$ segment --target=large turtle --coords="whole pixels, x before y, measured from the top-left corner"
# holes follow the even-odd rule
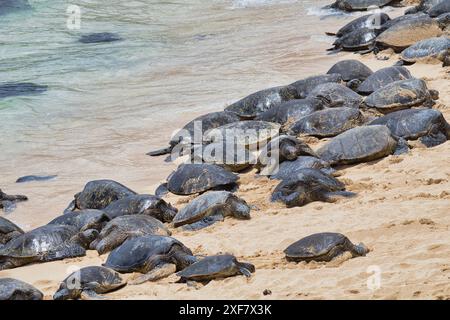
[[[122,198],[132,195],[136,195],[136,192],[117,182],[112,180],[95,180],[87,183],[82,191],[76,194],[73,201],[69,205],[65,212],[76,210],[77,209],[81,210],[86,209],[103,209],[113,202]]]
[[[224,191],[211,191],[200,196],[191,201],[182,209],[178,212],[173,221],[174,228],[182,226],[191,230],[197,230],[208,226],[217,221],[222,221],[224,217],[231,216],[240,219],[250,219],[250,206],[242,199],[230,192]]]
[[[341,107],[339,108],[332,108],[318,111],[299,120],[289,128],[288,133],[292,135],[308,135],[322,138],[335,136],[352,128],[362,125],[365,120],[361,112],[357,108]]]
[[[124,215],[113,219],[109,222],[106,225],[101,231],[96,240],[91,243],[90,248],[96,250],[101,255],[114,249],[120,245],[126,240],[133,237],[147,235],[157,235],[170,236],[171,232],[167,228],[161,221],[150,216],[144,215]]]
[[[429,16],[432,17],[437,17],[443,14],[450,12],[450,1],[446,0],[444,0],[437,4],[432,7],[428,12]]]
[[[100,266],[89,266],[76,271],[71,274],[65,279],[61,283],[58,289],[53,296],[53,300],[61,300],[76,299],[91,300],[104,299],[104,297],[98,294],[103,294],[120,289],[126,285],[126,281],[123,280],[119,273],[111,269]]]
[[[213,189],[225,190],[234,188],[238,179],[238,176],[217,165],[209,164],[181,164],[174,172],[169,175],[166,186],[167,190],[178,195],[187,195],[204,192]]]
[[[345,192],[345,185],[335,178],[322,172],[321,170],[315,169],[301,169],[287,179],[281,181],[274,190],[271,197],[271,201],[283,202],[288,207],[302,206],[315,201],[333,202],[337,200],[337,197],[344,196],[353,196],[354,194],[349,192]]]
[[[368,77],[373,74],[372,70],[364,64],[357,60],[352,59],[348,60],[343,60],[338,62],[331,67],[327,73],[330,74],[336,73],[341,75],[343,80],[346,82],[355,81],[353,80],[364,81]]]
[[[446,0],[420,0],[420,3],[414,7],[409,9],[405,11],[405,15],[415,14],[419,12],[423,13],[427,13],[432,7]]]
[[[329,35],[341,37],[354,31],[359,29],[366,28],[370,28],[376,30],[380,29],[384,24],[390,20],[390,17],[385,13],[377,13],[373,14],[368,14],[357,18],[348,23],[338,30],[336,33],[328,32],[326,33]]]
[[[391,113],[375,120],[370,123],[370,125],[385,125],[390,129],[393,135],[409,140],[414,140],[418,139],[427,146],[430,147],[443,143],[449,139],[450,139],[450,126],[445,119],[440,111],[432,109],[408,109]]]
[[[325,83],[327,84],[322,84],[313,89],[308,96],[310,98],[323,98],[333,102],[333,107],[342,107],[359,108],[359,107],[363,101],[363,97],[349,88],[343,85],[335,83]]]
[[[130,284],[137,284],[149,281],[155,281],[181,270],[198,260],[194,257],[190,249],[185,246],[179,241],[171,237],[165,236],[149,235],[134,238],[126,240],[123,244],[112,251],[109,255],[104,266],[111,268],[121,273],[128,273],[137,272],[143,274],[128,282]]]
[[[8,213],[14,210],[16,206],[15,204],[18,202],[27,201],[28,199],[26,196],[22,195],[9,195],[5,193],[0,189],[0,209],[2,209],[6,212]]]
[[[440,61],[445,63],[446,59],[450,56],[450,38],[443,36],[439,37],[435,37],[423,40],[416,43],[406,49],[401,53],[401,57],[402,61],[409,63],[414,63],[420,61],[428,62],[429,61]]]
[[[331,175],[335,173],[334,169],[330,167],[329,163],[320,159],[316,157],[310,156],[302,156],[293,161],[285,161],[279,164],[278,168],[274,168],[270,171],[266,171],[263,173],[270,176],[270,178],[275,179],[283,180],[288,179],[293,176],[297,175],[297,173],[304,169],[318,169],[322,171],[327,174]]]
[[[156,196],[142,194],[144,195],[133,195],[122,198],[113,202],[103,209],[106,215],[111,219],[121,216],[128,215],[134,215],[139,214],[151,216],[163,222],[171,222],[177,211],[171,204]]]
[[[377,90],[367,97],[365,101],[365,105],[371,108],[375,108],[380,112],[385,114],[391,112],[409,108],[414,106],[423,105],[430,108],[434,103],[433,99],[438,99],[439,93],[434,90],[428,90],[425,81],[418,79],[410,79],[393,82]]]
[[[405,67],[399,66],[393,66],[389,67],[383,68],[375,72],[364,81],[360,84],[357,90],[359,93],[367,95],[393,82],[401,80],[411,79],[412,77],[411,73]]]
[[[288,261],[300,262],[303,261],[308,262],[312,261],[323,262],[328,262],[336,258],[341,257],[347,252],[351,253],[351,257],[365,256],[370,250],[362,243],[355,245],[344,235],[339,233],[334,233],[326,232],[324,233],[319,233],[308,236],[292,244],[284,250],[284,252]]]
[[[22,229],[12,222],[7,219],[0,216],[0,245],[6,244],[8,242],[14,238],[15,238],[23,234],[24,232]]]
[[[398,142],[392,135],[390,131],[386,126],[380,125],[372,126],[364,126],[351,129],[335,137],[316,151],[320,158],[328,162],[333,165],[350,164],[371,161],[384,157],[393,153],[397,147]]]
[[[54,219],[47,224],[50,225],[67,225],[75,227],[82,232],[90,229],[101,230],[102,228],[110,219],[105,213],[104,211],[93,209],[84,209],[86,210],[77,211],[59,216]]]
[[[311,91],[319,85],[322,84],[331,82],[340,83],[342,82],[342,77],[338,74],[326,74],[324,75],[311,76],[301,80],[299,80],[291,84],[297,91],[298,99],[303,99],[307,97]]]
[[[0,301],[9,300],[43,300],[43,293],[37,289],[33,286],[20,280],[9,278],[0,278]]]
[[[364,52],[373,47],[378,34],[376,30],[371,28],[361,28],[363,29],[358,29],[347,34],[337,39],[333,44],[334,47],[327,49],[327,51],[337,51],[341,50],[352,51],[359,51]]]
[[[94,238],[87,239],[82,238],[75,227],[64,225],[46,225],[23,234],[13,239],[0,248],[0,270],[10,269],[32,263],[39,262],[46,262],[84,256],[85,254],[85,249]]]
[[[394,1],[395,0],[336,0],[336,2],[331,5],[332,8],[336,8],[342,10],[348,11],[365,10],[369,9],[371,7],[377,7],[381,8],[381,7],[385,6]]]
[[[289,86],[282,86],[266,89],[252,94],[232,104],[225,108],[225,111],[232,112],[238,115],[244,119],[252,119],[261,113],[269,109],[286,101],[294,99],[299,98],[296,90],[294,87],[287,85]]]
[[[234,255],[227,254],[222,255],[208,256],[178,272],[177,274],[180,278],[178,282],[198,281],[199,282],[208,282],[215,279],[221,279],[241,275],[248,277],[255,272],[255,266],[249,263],[239,262]]]

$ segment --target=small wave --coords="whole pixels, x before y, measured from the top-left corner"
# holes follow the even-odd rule
[[[250,7],[254,7],[267,6],[281,4],[286,4],[298,2],[298,0],[233,0],[231,8],[234,9],[246,8]]]

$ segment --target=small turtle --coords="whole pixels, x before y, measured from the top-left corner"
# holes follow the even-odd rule
[[[181,164],[168,178],[166,187],[168,191],[178,195],[187,195],[204,192],[208,190],[215,189],[223,190],[227,189],[234,188],[238,179],[237,175],[230,172],[219,166],[210,164]]]
[[[297,175],[297,173],[304,169],[318,169],[325,173],[330,175],[335,173],[334,169],[330,167],[329,163],[326,162],[316,157],[310,156],[302,156],[293,161],[285,161],[279,164],[279,166],[276,170],[268,171],[267,173],[272,179],[285,180]]]
[[[341,107],[339,108],[332,108],[319,111],[316,112],[299,120],[289,128],[288,133],[292,135],[307,135],[322,138],[335,136],[352,128],[362,125],[364,122],[364,117],[360,111],[355,108]]]
[[[338,83],[342,83],[342,76],[339,74],[327,74],[323,75],[312,76],[295,82],[289,85],[295,87],[298,95],[298,99],[303,99],[307,97],[311,91],[321,84],[333,82]]]
[[[6,83],[0,83],[0,98],[12,97],[17,96],[25,96],[44,93],[49,88],[45,85],[41,85],[32,83],[12,83],[8,82]]]
[[[27,175],[29,176],[24,176],[17,179],[16,182],[17,183],[22,183],[36,181],[46,181],[54,179],[58,176],[56,175],[49,175],[45,176],[37,175]]]
[[[359,108],[359,107],[363,101],[363,97],[349,88],[343,85],[335,83],[325,83],[327,84],[322,84],[313,89],[308,96],[310,98],[321,98],[326,99],[333,102],[333,107],[342,107]]]
[[[422,143],[428,147],[436,146],[450,139],[450,126],[445,119],[440,111],[432,109],[408,109],[394,112],[379,118],[371,122],[370,125],[385,125],[390,129],[393,135],[409,140],[414,140],[419,139]]]
[[[362,243],[355,245],[345,236],[339,233],[331,233],[327,232],[325,233],[319,233],[308,236],[292,244],[287,248],[284,251],[287,260],[296,262],[307,261],[328,262],[338,257],[342,257],[347,251],[354,257],[365,256],[370,250]]]
[[[103,211],[94,209],[87,209],[85,210],[77,211],[57,217],[48,223],[48,225],[67,225],[75,227],[81,232],[83,232],[90,229],[94,229],[100,231],[102,228],[110,219]]]
[[[315,201],[331,202],[335,202],[338,197],[344,196],[349,197],[355,194],[345,191],[345,185],[335,178],[322,172],[321,170],[313,169],[303,169],[298,171],[287,179],[280,182],[272,193],[271,201],[276,202],[274,201],[282,202],[289,208],[298,206],[302,206]]]
[[[299,98],[296,90],[294,87],[287,85],[289,86],[282,86],[266,89],[252,94],[225,108],[225,111],[232,112],[238,115],[243,119],[252,119],[263,112],[286,101]]]
[[[409,108],[414,106],[423,105],[430,108],[434,103],[432,98],[438,99],[438,92],[433,90],[428,90],[425,81],[418,79],[410,79],[393,82],[377,90],[367,97],[364,104],[371,108],[375,108],[380,112],[385,114],[391,112]]]
[[[291,161],[295,160],[300,156],[310,156],[315,157],[316,155],[314,151],[305,143],[297,138],[293,136],[287,135],[282,135],[275,138],[266,145],[264,149],[261,153],[259,158],[260,160],[264,157],[269,157],[276,156],[279,163],[286,161]],[[259,161],[262,162],[264,165],[264,161]]]
[[[450,1],[447,0],[447,1],[444,0],[437,4],[432,7],[428,12],[429,16],[432,17],[437,17],[443,14],[450,12]]]
[[[66,300],[70,299],[75,300],[75,299],[92,300],[104,299],[104,297],[98,294],[103,294],[117,290],[125,286],[126,282],[121,278],[120,274],[111,269],[99,266],[89,266],[76,271],[71,274],[65,279],[61,283],[57,291],[53,296],[53,300]]]
[[[29,284],[19,280],[10,278],[0,278],[0,301],[9,300],[43,300],[43,293],[41,292],[33,286]]]
[[[102,32],[100,33],[94,33],[83,35],[80,37],[79,42],[82,43],[87,44],[98,43],[102,43],[113,42],[122,40],[122,39],[119,35],[115,33],[106,32]]]
[[[393,137],[390,131],[386,126],[381,125],[373,126],[364,126],[351,129],[335,137],[316,151],[320,158],[328,162],[332,165],[352,164],[362,162],[372,161],[386,156],[392,154],[395,150],[398,144],[397,140]]]
[[[15,238],[23,234],[24,232],[23,230],[12,222],[7,219],[0,216],[0,245],[6,244],[8,242],[14,238]]]
[[[343,60],[338,62],[330,68],[330,70],[326,73],[331,74],[336,73],[341,75],[343,80],[346,82],[356,81],[363,81],[373,74],[373,71],[363,63],[357,60]]]
[[[107,223],[100,233],[96,240],[91,243],[90,248],[96,250],[101,255],[114,249],[120,245],[126,240],[133,237],[147,235],[157,235],[170,236],[171,232],[167,228],[162,222],[150,216],[144,215],[126,215],[115,218]]]
[[[366,10],[373,6],[379,7],[380,8],[389,4],[395,0],[336,0],[336,2],[331,5],[332,8],[341,9],[339,10],[349,11]]]
[[[165,236],[149,235],[128,239],[123,244],[112,251],[109,255],[104,266],[111,268],[121,273],[127,273],[136,272],[144,274],[128,282],[130,284],[139,284],[148,281],[155,281],[181,270],[193,263],[197,261],[190,249],[185,246],[179,241],[171,237]]]
[[[173,221],[174,227],[184,226],[191,230],[197,230],[208,226],[218,221],[222,221],[224,217],[231,216],[240,219],[250,219],[250,206],[242,199],[230,192],[224,191],[212,191],[199,196],[187,204],[175,217]]]
[[[120,199],[113,202],[103,209],[106,215],[111,219],[121,216],[128,215],[134,215],[139,214],[151,216],[163,222],[171,222],[177,211],[173,206],[157,196],[151,195],[132,195]]]
[[[334,47],[327,49],[327,51],[338,51],[342,50],[351,51],[359,51],[364,52],[368,49],[374,48],[373,47],[378,34],[375,29],[369,28],[361,28],[363,29],[358,29],[347,34],[337,39],[333,44]]]
[[[77,209],[81,210],[86,209],[103,209],[113,202],[122,198],[132,195],[138,194],[125,186],[113,180],[95,180],[87,183],[82,191],[78,193],[74,196],[74,199],[66,210],[66,212]]]
[[[420,61],[439,61],[444,62],[450,55],[450,38],[442,36],[443,37],[436,37],[423,40],[416,43],[404,50],[401,54],[401,59],[406,62],[410,63],[414,63]]]
[[[354,31],[360,29],[367,28],[377,30],[381,28],[384,24],[390,21],[390,17],[385,13],[376,13],[374,14],[368,14],[357,18],[346,24],[346,25],[339,29],[337,33],[327,32],[327,35],[341,37]]]
[[[4,209],[3,210],[8,213],[11,212],[15,209],[16,205],[14,205],[18,202],[27,201],[28,199],[26,196],[22,195],[8,195],[5,193],[0,189],[0,209]]]
[[[255,273],[255,266],[249,263],[239,262],[234,255],[227,254],[222,255],[218,255],[206,257],[199,261],[189,266],[176,274],[181,278],[177,282],[199,281],[197,282],[208,282],[215,279],[222,279],[239,275],[243,275],[247,277],[251,277],[251,273]]]
[[[396,81],[409,79],[413,78],[410,72],[405,67],[399,66],[393,66],[391,67],[383,68],[375,72],[359,85],[357,91],[361,94],[367,95],[391,83]]]
[[[10,269],[32,263],[41,262],[46,262],[84,256],[85,254],[85,249],[93,239],[88,239],[82,238],[75,227],[64,225],[46,225],[23,234],[13,239],[0,248],[0,270]]]

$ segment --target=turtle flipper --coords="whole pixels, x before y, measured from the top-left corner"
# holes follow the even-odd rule
[[[167,147],[152,151],[151,151],[146,154],[153,157],[155,156],[159,156],[163,155],[168,154],[172,151],[172,147],[170,146],[168,147]]]
[[[72,200],[69,204],[67,208],[64,210],[64,214],[68,214],[74,212],[76,208],[76,204],[75,200]]]
[[[155,191],[155,195],[158,197],[162,197],[167,194],[169,193],[169,191],[167,187],[167,183],[162,183],[164,184],[159,185]]]
[[[139,276],[130,280],[128,283],[131,285],[136,285],[141,284],[148,281],[156,281],[160,279],[165,278],[172,274],[176,272],[176,265],[174,264],[162,264],[153,269],[147,273]]]
[[[86,289],[88,290],[83,290],[80,295],[80,298],[83,300],[103,300],[107,299],[107,298],[101,295],[98,295],[95,291],[91,289]]]
[[[358,194],[352,192],[346,191],[336,191],[334,192],[328,192],[323,194],[323,199],[320,199],[323,201],[333,203],[343,198],[349,198],[354,197]]]
[[[52,251],[50,251],[46,253],[41,257],[41,261],[43,262],[47,262],[65,259],[70,258],[81,257],[86,255],[86,251],[82,246],[77,243],[73,242],[67,242],[69,243],[65,243],[56,249]]]
[[[440,133],[430,134],[419,138],[420,142],[422,142],[428,148],[436,146],[446,142],[447,140],[447,138],[443,133],[439,132]]]
[[[244,267],[240,267],[239,270],[241,273],[242,274],[248,278],[251,277],[251,271],[249,270]]]
[[[223,215],[218,214],[216,215],[208,216],[199,221],[183,226],[184,231],[185,230],[194,231],[202,229],[212,225],[217,222],[219,221],[223,221],[224,219]]]
[[[408,153],[409,151],[409,146],[407,142],[404,138],[399,138],[397,144],[397,146],[393,154],[395,155],[399,155]]]

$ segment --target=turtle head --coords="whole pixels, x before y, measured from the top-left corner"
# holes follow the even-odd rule
[[[98,230],[94,229],[89,229],[79,233],[76,237],[77,243],[79,243],[84,249],[89,248],[91,243],[96,240],[99,235],[99,234]]]
[[[359,244],[354,246],[354,250],[357,255],[360,256],[364,256],[370,251],[368,247],[364,244],[363,243],[359,243]]]
[[[239,262],[237,265],[239,269],[239,270],[244,276],[249,277],[251,276],[252,275],[250,274],[255,272],[255,266],[252,264],[243,262]]]
[[[250,219],[250,212],[251,208],[250,207],[246,202],[246,201],[237,197],[232,197],[230,203],[230,208],[233,216],[239,219]]]
[[[439,98],[439,91],[431,89],[432,90],[429,90],[430,97],[434,100],[438,100]]]
[[[360,86],[361,82],[361,80],[357,79],[353,79],[349,81],[348,81],[346,85],[349,88],[354,91],[356,91],[359,86]]]
[[[53,295],[53,300],[67,300],[71,298],[71,294],[69,290],[63,286],[61,286],[57,292]]]
[[[291,143],[285,143],[285,144],[281,146],[280,150],[281,152],[281,156],[286,159],[291,161],[296,159],[298,155],[298,148],[294,145]]]
[[[450,12],[442,14],[441,15],[437,17],[436,21],[437,21],[441,29],[446,30],[450,25]]]

